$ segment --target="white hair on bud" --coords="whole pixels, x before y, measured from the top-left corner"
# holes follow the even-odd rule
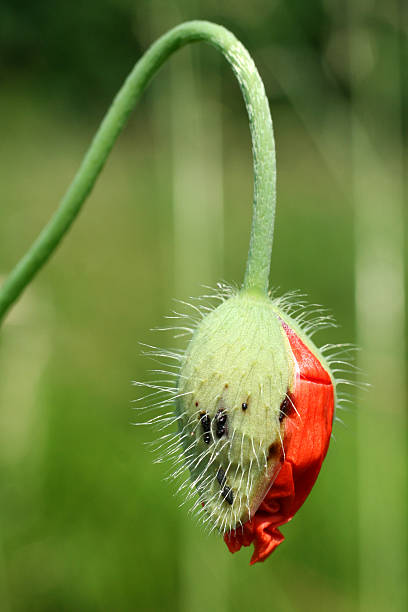
[[[223,435],[218,440],[213,427],[218,427],[217,414],[213,408],[212,418],[196,400],[197,410],[177,413],[188,397],[194,398],[194,390],[180,392],[186,378],[182,372],[186,351],[178,349],[165,349],[143,344],[143,354],[156,362],[160,367],[149,371],[155,378],[149,381],[132,383],[139,389],[143,389],[145,393],[133,401],[135,412],[144,415],[153,412],[153,416],[134,425],[149,425],[158,431],[156,439],[145,444],[155,453],[154,463],[166,463],[168,467],[167,479],[177,482],[175,493],[183,497],[180,505],[189,504],[189,511],[208,532],[215,530],[225,533],[240,527],[254,514],[250,501],[257,472],[268,474],[269,464],[267,440],[238,432],[228,420],[228,437]],[[316,332],[336,325],[332,315],[318,304],[307,304],[306,296],[298,291],[292,291],[280,296],[270,293],[271,304],[281,313],[302,339],[306,337],[308,346],[320,359],[331,375],[334,384],[336,408],[345,409],[352,400],[342,391],[342,387],[352,385],[360,386],[365,383],[356,383],[354,379],[359,370],[353,365],[351,357],[356,347],[349,344],[326,345],[318,349],[310,339]],[[208,315],[221,305],[239,295],[239,288],[222,282],[216,288],[206,287],[205,295],[188,301],[176,300],[178,306],[165,318],[171,325],[156,328],[156,331],[172,332],[175,338],[193,337],[196,330]],[[250,364],[231,403],[235,406],[239,405],[242,388],[252,389],[254,364]],[[272,389],[261,381],[256,393],[257,401],[252,409],[261,410],[271,397]],[[289,419],[292,410],[299,416],[286,387],[282,387],[282,396],[287,399],[287,411],[280,409],[277,414]],[[208,433],[211,443],[203,444],[203,419],[206,414],[210,420]],[[283,439],[278,427],[278,439],[284,455]],[[204,385],[204,378],[197,377],[196,388]],[[214,374],[222,382],[222,372],[217,370]],[[227,483],[235,483],[234,493]],[[233,462],[237,453],[241,460]],[[216,406],[223,396],[219,394]],[[224,456],[224,466],[219,460]]]

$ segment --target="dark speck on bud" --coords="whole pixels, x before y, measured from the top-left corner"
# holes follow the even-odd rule
[[[215,416],[216,422],[216,434],[218,438],[220,438],[226,433],[226,429],[227,415],[223,409],[219,409],[216,414]]]
[[[287,395],[280,406],[279,420],[281,423],[286,416],[287,416],[290,409],[290,401],[288,397]]]
[[[221,487],[222,486],[225,484],[226,479],[224,470],[223,470],[221,466],[218,470],[217,475],[217,480]]]
[[[233,495],[233,492],[231,488],[227,486],[224,486],[222,490],[222,496],[225,501],[232,506],[234,497]]]
[[[204,443],[208,444],[210,443],[212,438],[211,433],[211,419],[207,412],[203,412],[201,413],[200,414],[200,420],[203,431],[204,431],[203,438]]]

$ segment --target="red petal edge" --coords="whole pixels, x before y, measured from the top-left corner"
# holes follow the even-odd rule
[[[298,367],[298,372],[294,390],[290,397],[296,410],[292,409],[289,417],[285,418],[284,445],[285,455],[282,459],[282,466],[272,486],[252,519],[246,522],[243,527],[225,534],[224,539],[231,553],[239,551],[242,546],[249,546],[253,541],[254,549],[250,564],[265,560],[284,539],[278,527],[290,521],[305,501],[315,482],[328,449],[331,434],[334,408],[334,388],[330,377],[319,361],[287,324],[282,322]]]

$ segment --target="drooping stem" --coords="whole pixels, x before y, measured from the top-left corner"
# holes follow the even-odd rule
[[[254,174],[254,190],[253,213],[250,244],[243,289],[267,292],[273,234],[276,185],[276,169],[274,139],[270,112],[262,81],[251,58],[246,50],[233,34],[221,26],[206,21],[191,21],[180,25],[166,33],[151,46],[137,63],[118,93],[100,126],[77,173],[54,214],[30,248],[11,272],[0,289],[0,323],[8,310],[52,254],[70,227],[94,185],[118,136],[147,84],[168,57],[176,50],[191,42],[205,41],[220,50],[231,66],[239,82],[244,98],[248,114],[252,139]]]

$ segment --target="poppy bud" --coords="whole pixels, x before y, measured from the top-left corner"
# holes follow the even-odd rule
[[[333,320],[317,307],[307,307],[293,295],[273,298],[256,291],[236,291],[219,284],[221,304],[212,310],[207,304],[189,305],[200,317],[190,329],[186,323],[187,314],[174,313],[176,318],[181,317],[182,325],[171,329],[193,333],[187,349],[179,352],[156,349],[146,353],[170,361],[168,370],[157,370],[177,378],[177,384],[136,383],[149,389],[148,404],[155,397],[152,407],[175,407],[175,411],[165,412],[148,421],[162,430],[177,423],[179,432],[158,436],[159,462],[166,456],[175,462],[176,468],[169,477],[174,479],[187,468],[190,474],[178,490],[186,489],[185,500],[197,498],[193,506],[206,526],[221,533],[230,551],[237,552],[243,546],[255,544],[251,564],[264,560],[284,539],[278,527],[290,521],[305,501],[315,482],[328,449],[332,428],[336,398],[334,372],[342,371],[347,362],[337,358],[350,350],[348,345],[327,345],[319,350],[309,337],[317,330],[333,325]],[[330,369],[338,363],[341,369]]]
[[[235,552],[253,542],[255,546],[252,563],[265,559],[283,539],[277,527],[289,521],[304,502],[314,484],[327,451],[331,433],[334,405],[334,387],[329,367],[313,343],[304,336],[296,322],[280,306],[280,301],[255,293],[240,292],[234,295],[204,317],[196,329],[181,362],[176,410],[185,463],[190,470],[191,480],[189,487],[199,494],[196,506],[209,526],[222,532],[229,551]]]

